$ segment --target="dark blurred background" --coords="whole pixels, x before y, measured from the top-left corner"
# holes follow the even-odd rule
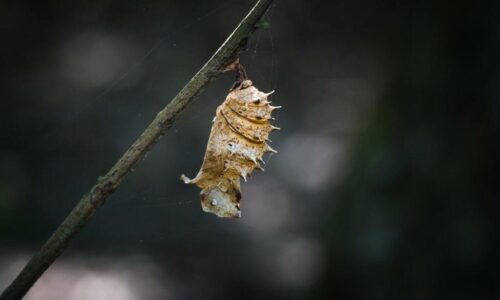
[[[278,112],[276,124],[284,130],[272,135],[273,145],[280,152],[269,159],[265,173],[256,173],[243,187],[242,220],[223,219],[201,212],[198,188],[182,184],[179,174],[194,176],[200,167],[215,110],[234,81],[234,74],[223,74],[208,87],[96,215],[66,251],[31,290],[26,299],[404,299],[500,299],[499,253],[500,249],[498,162],[500,135],[500,1],[455,2],[437,1],[276,1],[265,18],[269,26],[253,35],[241,59],[255,85],[263,91],[276,90],[271,100],[284,108]],[[255,1],[140,1],[97,0],[91,1],[0,1],[0,75],[0,290],[5,287],[99,176],[103,175],[174,95],[206,61],[248,11]]]

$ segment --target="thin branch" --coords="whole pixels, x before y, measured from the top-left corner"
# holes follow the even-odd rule
[[[269,7],[273,0],[259,0],[222,45],[208,61],[194,76],[188,83],[156,117],[140,136],[109,171],[105,176],[99,178],[93,188],[83,197],[53,234],[27,264],[14,280],[0,296],[0,300],[21,299],[44,272],[62,253],[71,241],[87,223],[99,207],[103,205],[108,197],[118,188],[124,179],[137,164],[146,157],[146,155],[171,126],[175,121],[207,84],[223,71],[225,67],[237,59],[239,53],[245,46],[248,38],[258,27],[258,23]]]

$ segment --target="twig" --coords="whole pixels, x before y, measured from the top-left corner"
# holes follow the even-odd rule
[[[71,241],[86,224],[100,206],[104,204],[106,199],[118,188],[124,179],[130,172],[146,155],[205,86],[219,74],[238,57],[239,52],[246,46],[247,39],[258,27],[258,23],[269,7],[273,0],[259,0],[222,45],[208,61],[194,76],[188,83],[156,117],[140,136],[109,171],[105,176],[99,178],[94,186],[79,202],[53,234],[31,259],[14,280],[0,296],[0,300],[21,299],[44,272],[62,253]]]

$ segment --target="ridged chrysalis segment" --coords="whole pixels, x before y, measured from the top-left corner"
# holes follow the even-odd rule
[[[225,100],[217,109],[202,166],[196,177],[191,180],[182,174],[181,178],[186,183],[192,183],[201,188],[201,203],[204,211],[213,213],[220,217],[241,217],[240,202],[241,197],[240,186],[240,177],[246,179],[257,168],[262,170],[263,156],[266,152],[276,152],[267,144],[269,135],[273,130],[280,129],[270,124],[272,111],[280,107],[271,107],[268,97],[272,93],[263,93],[253,86],[251,80],[245,80],[236,88],[229,93]]]

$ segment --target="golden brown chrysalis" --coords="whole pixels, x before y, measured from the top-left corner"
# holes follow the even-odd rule
[[[271,106],[267,97],[274,92],[264,93],[255,88],[250,80],[243,80],[232,89],[222,104],[217,108],[203,162],[202,167],[195,178],[191,179],[182,174],[181,178],[184,182],[194,184],[201,188],[201,204],[204,211],[213,213],[220,217],[241,217],[240,206],[241,193],[240,188],[240,177],[247,178],[255,168],[262,170],[263,156],[266,152],[277,152],[267,144],[269,132],[280,129],[270,124],[271,114],[273,110],[280,108],[280,106]]]

